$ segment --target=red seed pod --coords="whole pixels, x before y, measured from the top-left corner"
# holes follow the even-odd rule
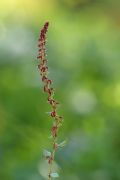
[[[40,42],[39,40],[38,48],[39,47],[42,49],[45,41],[46,40],[42,38]]]
[[[56,149],[58,148],[58,144],[56,143],[53,144],[53,149],[57,150]]]
[[[49,100],[49,102],[52,106],[53,101],[54,100]]]
[[[40,52],[46,51],[45,50],[47,49],[43,48],[38,50]]]
[[[52,93],[51,88],[49,90],[48,88],[48,93],[51,97]],[[47,83],[47,85],[48,85],[48,84]]]
[[[45,38],[45,34],[41,34],[42,39],[44,40]]]
[[[46,72],[48,69],[48,67],[43,67],[39,70],[41,70],[41,72]]]
[[[56,111],[52,111],[51,113],[51,117],[55,117],[56,115]]]
[[[48,163],[51,164],[53,160],[53,156],[51,155],[48,160]]]
[[[51,97],[48,97],[48,101],[52,106],[54,104],[55,100],[50,98]]]
[[[37,47],[41,47],[41,43],[37,45],[39,46]]]
[[[50,88],[51,96],[54,92],[54,89],[52,88]]]
[[[45,35],[45,32],[43,28],[41,31],[41,37],[40,35],[41,39],[44,39]]]
[[[49,22],[46,22],[44,26],[44,28],[48,28],[49,24]]]
[[[52,134],[53,137],[57,137],[57,131],[58,127],[57,126],[53,126],[51,130]]]
[[[47,81],[48,82],[46,83],[51,85],[52,84],[52,80],[48,79]]]
[[[44,75],[42,78],[42,81],[46,81],[47,79],[46,75],[45,77]]]
[[[44,88],[44,92],[48,92],[48,88],[45,84]]]
[[[46,35],[46,31],[47,33],[49,23],[46,23],[44,26],[44,32]]]
[[[43,48],[42,41],[39,41],[38,44],[39,49],[42,49]]]
[[[52,101],[53,100],[49,94],[47,100],[50,101]]]
[[[43,61],[43,64],[46,64],[47,62],[47,60],[45,58]]]
[[[38,69],[42,72],[44,71],[40,70],[43,68],[43,64],[41,63],[39,64],[38,65]]]
[[[42,56],[37,56],[37,59],[42,59]]]

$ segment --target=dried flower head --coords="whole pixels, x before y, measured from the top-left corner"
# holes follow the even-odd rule
[[[64,146],[62,145],[66,143],[63,143],[63,142],[59,144],[57,143],[58,131],[59,128],[63,120],[63,117],[58,115],[57,110],[59,103],[54,99],[54,95],[55,91],[52,86],[52,82],[53,83],[51,79],[49,79],[48,74],[48,69],[46,55],[46,34],[48,30],[49,22],[46,22],[43,27],[41,31],[40,32],[40,36],[38,42],[39,40],[38,47],[39,47],[37,59],[39,60],[38,68],[41,76],[42,81],[44,85],[43,90],[44,88],[44,92],[48,94],[47,100],[51,107],[51,109],[50,116],[51,116],[53,121],[52,123],[51,132],[53,148],[51,152],[50,152],[46,150],[45,152],[47,152],[45,156],[46,160],[47,158],[48,163],[50,166],[48,174],[48,179],[50,180],[55,177],[58,177],[58,175],[56,172],[52,172],[52,165],[55,158],[55,153],[58,148]]]

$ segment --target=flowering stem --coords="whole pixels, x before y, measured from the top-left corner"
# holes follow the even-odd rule
[[[59,103],[54,99],[54,95],[55,91],[51,86],[52,84],[52,80],[48,78],[48,71],[46,55],[46,46],[45,48],[46,42],[46,34],[48,30],[49,22],[46,22],[44,25],[44,26],[40,32],[39,42],[38,45],[39,48],[38,53],[39,51],[37,59],[39,60],[38,68],[41,76],[42,81],[44,85],[44,92],[47,93],[47,100],[50,105],[52,110],[51,110],[50,114],[51,118],[52,116],[53,122],[51,130],[51,133],[53,141],[53,146],[51,154],[48,158],[47,156],[48,163],[49,165],[48,180],[50,180],[52,179],[51,175],[52,171],[52,165],[54,161],[55,155],[55,153],[58,147],[57,139],[58,135],[58,131],[60,126],[62,123],[63,119],[62,117],[58,115],[57,110]]]

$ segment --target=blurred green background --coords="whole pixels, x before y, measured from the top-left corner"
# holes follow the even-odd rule
[[[64,123],[59,133],[60,141],[67,139],[67,145],[56,153],[56,167],[60,174],[60,180],[120,180],[120,1],[118,0],[21,0],[0,0],[0,180],[43,180],[46,173],[47,166],[42,155],[43,151],[46,147],[51,148],[50,129],[52,122],[50,117],[45,113],[51,110],[46,101],[46,94],[43,93],[42,85],[37,67],[37,62],[36,58],[38,49],[37,43],[40,30],[46,20],[50,22],[47,47],[48,60],[50,74],[49,75],[54,82],[54,87],[56,90],[56,98],[61,104],[59,109],[59,113],[64,116]]]

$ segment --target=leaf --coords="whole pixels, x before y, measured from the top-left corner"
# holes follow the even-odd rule
[[[66,140],[65,140],[59,144],[57,145],[60,147],[64,147],[66,144]]]
[[[54,178],[58,178],[59,176],[59,174],[55,172],[53,173],[51,173],[50,176]]]
[[[51,152],[50,152],[46,150],[44,150],[43,155],[46,157],[50,157],[51,156]]]

